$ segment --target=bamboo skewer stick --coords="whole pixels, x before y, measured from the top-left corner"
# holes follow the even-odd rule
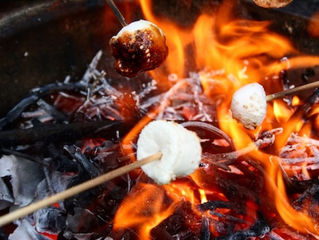
[[[147,157],[139,161],[134,162],[130,164],[119,168],[102,175],[93,179],[87,181],[76,186],[70,188],[64,191],[34,203],[27,206],[5,215],[0,217],[0,227],[1,227],[18,219],[34,212],[45,207],[47,207],[55,203],[66,199],[85,191],[95,187],[115,178],[131,171],[144,165],[149,163],[160,159],[163,154],[159,152],[155,154]]]
[[[275,99],[281,98],[290,95],[295,94],[295,93],[319,87],[319,81],[315,81],[317,82],[314,82],[307,84],[294,88],[279,92],[272,94],[266,96],[266,102],[271,101]]]
[[[107,3],[110,7],[123,27],[125,27],[127,24],[124,17],[123,16],[113,1],[114,0],[106,0]]]

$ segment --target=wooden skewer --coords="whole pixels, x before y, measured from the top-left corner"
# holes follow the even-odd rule
[[[90,189],[95,187],[106,182],[140,167],[153,161],[159,160],[163,154],[159,152],[155,154],[138,161],[132,163],[114,170],[95,178],[78,185],[70,188],[64,191],[47,198],[41,200],[32,204],[0,217],[0,227],[1,227],[18,219],[34,212],[45,207],[47,207],[53,204],[73,196]]]
[[[113,1],[114,0],[106,0],[107,4],[109,5],[113,12],[116,16],[119,21],[124,28],[127,24],[124,17],[123,16]]]
[[[317,82],[314,82],[307,84],[294,88],[283,91],[277,93],[271,94],[266,96],[266,100],[267,102],[270,101],[290,95],[306,90],[307,90],[319,87],[319,81],[315,81]]]

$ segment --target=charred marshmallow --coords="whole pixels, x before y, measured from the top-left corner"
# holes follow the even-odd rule
[[[257,83],[252,83],[245,86],[237,90],[234,94],[232,98],[231,106],[232,116],[243,124],[246,128],[250,129],[254,129],[262,123],[266,115],[267,105],[265,92],[263,86]]]
[[[140,160],[155,153],[160,152],[163,154],[161,159],[142,166],[143,171],[158,184],[166,184],[178,177],[181,177],[189,175],[197,169],[201,160],[201,153],[202,151],[199,137],[193,132],[176,123],[163,120],[158,120],[152,122],[145,126],[139,136],[137,144],[137,159]]]
[[[132,23],[122,28],[120,32],[116,36],[112,37],[109,43],[111,48],[112,54],[115,58],[114,68],[122,75],[132,77],[141,71],[145,71],[153,69],[159,66],[166,58],[168,54],[168,49],[166,45],[166,37],[160,28],[153,23],[143,20],[132,22]]]

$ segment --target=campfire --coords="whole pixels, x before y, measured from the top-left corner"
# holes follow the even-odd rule
[[[270,30],[272,22],[240,18],[236,14],[237,1],[225,0],[217,4],[208,4],[199,15],[191,26],[182,26],[174,21],[154,13],[151,0],[138,0],[138,5],[145,19],[157,25],[165,33],[169,53],[165,62],[158,68],[146,73],[141,73],[133,79],[123,78],[128,84],[116,84],[102,67],[103,54],[100,50],[92,60],[80,81],[74,81],[68,77],[62,82],[48,84],[34,89],[0,120],[0,141],[2,156],[0,170],[0,208],[3,215],[65,190],[106,173],[136,161],[137,141],[142,129],[154,120],[173,121],[196,133],[200,139],[202,150],[200,166],[193,173],[164,185],[159,185],[139,168],[106,182],[99,186],[36,211],[1,228],[0,235],[5,239],[105,239],[109,240],[150,239],[184,240],[189,239],[267,239],[277,240],[318,239],[319,184],[318,180],[319,168],[319,89],[314,89],[300,92],[268,101],[266,115],[261,124],[253,129],[248,129],[239,121],[233,118],[231,107],[232,96],[240,88],[251,83],[260,83],[268,95],[316,81],[316,68],[319,64],[319,57],[306,54],[297,49],[288,38]],[[310,23],[311,34],[315,33],[314,26],[317,22],[315,18]],[[126,19],[133,21],[134,16],[127,14]]]

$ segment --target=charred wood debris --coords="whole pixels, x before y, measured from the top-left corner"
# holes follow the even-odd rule
[[[0,211],[2,215],[16,208],[24,206],[126,164],[128,159],[121,153],[120,140],[143,115],[167,93],[152,94],[156,89],[156,83],[146,84],[143,89],[131,96],[136,105],[133,112],[129,108],[130,120],[123,112],[123,104],[119,107],[116,103],[128,97],[110,85],[103,72],[96,69],[103,53],[99,52],[94,58],[80,81],[73,82],[67,77],[64,82],[53,83],[34,89],[0,120],[0,149],[1,155],[0,176]],[[183,202],[173,214],[151,231],[153,239],[243,240],[254,237],[261,238],[267,234],[269,239],[278,240],[283,239],[271,230],[282,223],[267,219],[264,212],[258,211],[256,221],[249,226],[245,220],[239,216],[245,215],[247,199],[252,199],[256,204],[261,204],[261,191],[264,181],[260,173],[262,167],[257,163],[240,157],[251,150],[249,146],[241,151],[235,151],[231,146],[221,153],[209,152],[207,143],[203,142],[204,154],[201,166],[203,172],[214,171],[212,185],[221,189],[226,196],[235,201],[210,200],[197,206],[199,212],[208,212],[220,221],[209,219],[203,214],[202,218],[192,216],[189,203]],[[58,239],[79,239],[122,240],[138,239],[136,231],[128,229],[122,232],[112,232],[112,223],[115,212],[121,201],[139,179],[126,175],[105,184],[61,202],[54,206],[42,209],[10,225],[0,229],[0,239],[21,240],[49,240],[48,234],[56,234]],[[180,106],[175,107],[169,106],[159,116],[163,118],[180,121],[195,120],[215,125],[214,112],[205,107],[211,104],[210,100],[203,97],[196,73],[191,73],[189,79],[185,79],[184,91],[180,97],[170,93],[170,102],[185,106],[191,99],[199,114],[187,119],[179,112]],[[289,193],[300,193],[300,197],[293,202],[296,209],[310,203],[319,204],[319,183],[317,179],[311,180],[286,179]],[[309,120],[309,111],[313,105],[319,102],[318,88],[308,99],[305,105],[300,107],[294,115],[304,117],[305,121]],[[58,99],[57,95],[76,100],[81,102],[69,112],[58,109],[50,99]],[[274,135],[282,130],[275,129],[260,136],[255,143],[259,148],[267,148],[274,140]],[[230,164],[244,173],[244,177],[228,172]],[[314,76],[312,69],[307,69],[302,76],[303,82]],[[198,223],[196,229],[190,229],[186,222],[190,219]],[[285,71],[281,75],[284,85],[288,83],[287,75]],[[218,237],[211,233],[210,224],[214,224]],[[235,228],[236,224],[247,225],[245,229],[239,230]],[[282,156],[288,162],[293,160],[283,151]],[[318,165],[319,156],[313,160],[313,165]],[[222,213],[217,209],[228,209],[229,213]],[[290,141],[298,143],[298,136]],[[317,214],[309,209],[311,215]]]

